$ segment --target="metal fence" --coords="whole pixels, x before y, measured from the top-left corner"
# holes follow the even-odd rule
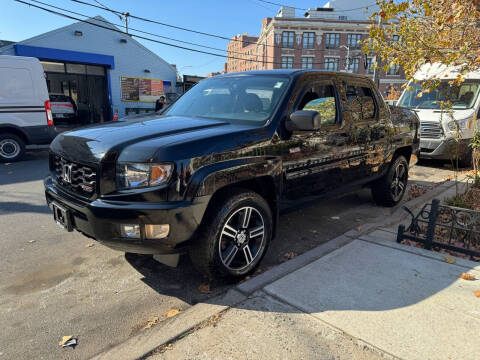
[[[397,238],[398,244],[404,240],[408,240],[424,244],[425,249],[430,250],[433,248],[444,249],[476,257],[480,257],[480,212],[467,209],[441,205],[439,199],[435,199],[430,203],[426,204],[416,216],[406,207],[403,208],[411,215],[412,219],[411,224],[407,227],[400,225],[398,229]]]

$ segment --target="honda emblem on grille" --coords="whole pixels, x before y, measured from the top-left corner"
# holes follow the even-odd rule
[[[63,165],[62,180],[67,183],[71,183],[72,179],[72,164],[65,164],[67,165]]]

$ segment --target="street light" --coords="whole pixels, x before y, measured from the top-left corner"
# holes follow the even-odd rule
[[[350,62],[350,47],[345,45],[341,45],[340,48],[345,48],[347,50],[346,65],[346,72],[351,72],[353,71],[349,70]]]

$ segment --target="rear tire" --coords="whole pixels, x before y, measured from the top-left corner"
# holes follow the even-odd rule
[[[0,162],[11,162],[18,161],[23,155],[25,151],[25,143],[21,138],[16,135],[9,133],[0,134]]]
[[[229,192],[228,196],[217,200],[211,208],[210,212],[205,215],[206,219],[201,226],[200,231],[190,251],[190,257],[195,267],[210,280],[235,280],[243,277],[255,270],[266,252],[272,236],[272,215],[269,205],[259,194],[248,190],[236,189]]]
[[[392,207],[398,204],[402,199],[405,193],[408,181],[408,163],[406,159],[402,154],[394,159],[386,175],[374,183],[371,189],[373,198],[376,204],[381,206]]]

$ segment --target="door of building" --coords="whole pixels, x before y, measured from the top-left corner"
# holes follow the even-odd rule
[[[101,122],[110,120],[110,108],[108,98],[108,90],[104,67],[81,64],[65,64],[64,72],[60,72],[62,68],[55,69],[55,72],[46,71],[47,82],[49,93],[61,93],[70,97],[75,101],[78,111],[78,124],[88,124]]]

